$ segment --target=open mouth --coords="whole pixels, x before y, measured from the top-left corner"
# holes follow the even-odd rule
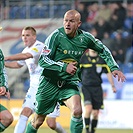
[[[66,27],[67,30],[70,30],[71,28]]]

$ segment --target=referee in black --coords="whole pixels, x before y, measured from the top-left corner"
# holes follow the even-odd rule
[[[81,80],[82,85],[81,90],[83,95],[84,109],[84,119],[86,131],[86,133],[95,133],[96,127],[97,127],[99,110],[103,108],[103,92],[101,84],[102,84],[102,79],[101,77],[102,73],[106,73],[109,81],[111,85],[113,92],[116,92],[116,89],[113,80],[112,75],[109,68],[103,59],[98,56],[97,52],[94,51],[94,50],[88,49],[83,55],[80,62],[81,72],[81,76],[82,82]],[[92,119],[92,120],[90,119],[91,117]],[[92,113],[92,118],[91,116]]]

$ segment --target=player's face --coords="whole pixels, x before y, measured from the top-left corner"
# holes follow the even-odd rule
[[[22,39],[24,43],[24,45],[30,47],[31,46],[35,43],[36,39],[36,35],[33,34],[31,30],[23,30],[22,33]]]
[[[75,16],[76,15],[72,14],[68,13],[69,14],[66,13],[64,17],[64,21],[63,22],[65,33],[70,37],[74,37],[76,34],[76,32],[81,23]]]

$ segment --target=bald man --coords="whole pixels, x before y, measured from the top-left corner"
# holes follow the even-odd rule
[[[58,29],[51,33],[46,40],[39,60],[39,64],[43,69],[40,82],[36,96],[36,112],[33,118],[29,123],[27,128],[26,133],[37,133],[38,129],[43,123],[47,114],[51,113],[55,107],[57,102],[68,107],[71,112],[71,116],[70,129],[71,133],[82,133],[83,127],[82,110],[81,103],[81,99],[78,88],[78,84],[80,80],[79,76],[80,72],[79,62],[82,55],[86,49],[90,48],[98,52],[101,57],[105,60],[111,71],[114,76],[118,75],[118,80],[124,81],[125,77],[121,71],[119,71],[119,67],[113,58],[108,48],[92,35],[90,33],[83,31],[77,28],[81,25],[81,16],[79,12],[75,10],[70,10],[65,13],[63,23],[64,27]]]

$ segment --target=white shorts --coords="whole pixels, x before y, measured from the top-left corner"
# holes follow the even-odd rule
[[[25,97],[24,102],[22,106],[22,108],[26,107],[30,108],[34,113],[35,110],[35,104],[36,98],[35,100],[37,91],[38,85],[33,83],[30,85],[30,87]],[[59,117],[60,113],[60,105],[58,102],[53,112],[47,115],[49,117],[50,117],[54,118]]]
[[[30,83],[30,88],[29,88],[24,100],[22,107],[22,108],[27,107],[31,109],[33,112],[35,108],[35,100],[38,86],[37,82],[38,80],[37,81]]]
[[[60,104],[58,102],[53,112],[47,115],[47,117],[50,117],[55,118],[60,116]]]

